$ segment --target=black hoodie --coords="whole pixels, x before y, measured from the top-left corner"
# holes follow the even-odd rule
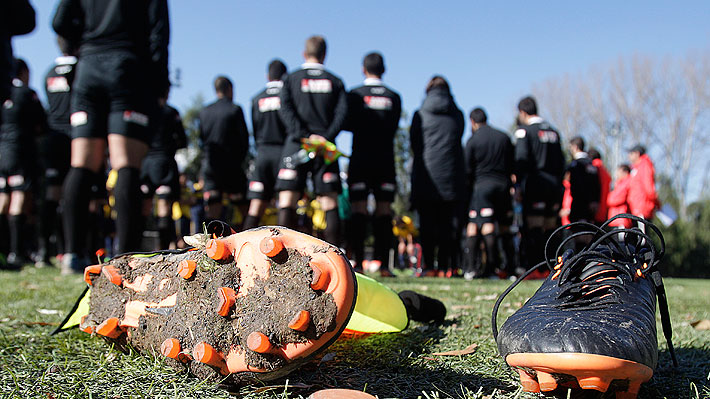
[[[410,130],[411,147],[413,154],[412,187],[411,201],[415,207],[423,202],[462,200],[465,193],[464,157],[461,142],[464,129],[464,115],[455,103],[453,97],[444,89],[435,88],[429,91],[420,109],[414,113]]]

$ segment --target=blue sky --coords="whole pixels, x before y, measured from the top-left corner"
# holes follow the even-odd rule
[[[490,123],[506,128],[511,124],[517,102],[534,84],[551,77],[584,71],[591,67],[608,64],[623,55],[642,54],[674,57],[692,50],[708,49],[710,1],[669,2],[613,1],[580,2],[546,1],[531,8],[533,2],[511,1],[446,1],[436,2],[394,1],[213,1],[170,0],[172,30],[170,58],[171,69],[181,68],[182,86],[174,89],[169,102],[183,110],[197,93],[202,93],[207,102],[214,98],[210,83],[218,73],[230,76],[235,84],[237,102],[248,107],[249,99],[263,87],[266,64],[274,57],[281,57],[291,70],[300,64],[304,38],[316,33],[325,35],[329,46],[326,66],[344,79],[347,88],[361,84],[361,59],[368,51],[377,50],[384,54],[387,68],[385,81],[402,95],[404,109],[410,116],[422,102],[425,83],[433,74],[442,74],[448,79],[457,102],[466,114],[475,106],[482,106],[488,111]],[[42,77],[57,54],[50,23],[57,1],[30,0],[38,12],[38,28],[31,34],[14,40],[16,55],[26,59],[33,70],[31,85],[40,90]],[[540,104],[541,115],[545,115],[545,104]]]

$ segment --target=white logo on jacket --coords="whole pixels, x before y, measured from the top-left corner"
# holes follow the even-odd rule
[[[327,79],[301,79],[301,91],[305,93],[328,93],[332,92],[332,82]]]

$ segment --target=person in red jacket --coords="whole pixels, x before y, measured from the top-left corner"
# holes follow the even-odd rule
[[[596,223],[600,224],[606,221],[608,212],[607,199],[609,193],[611,181],[611,177],[602,160],[600,152],[595,148],[591,148],[588,152],[589,157],[592,159],[592,165],[597,168],[600,182],[600,194],[599,207],[595,215],[594,219]]]
[[[630,212],[627,200],[631,181],[630,174],[631,170],[628,164],[621,164],[616,171],[616,179],[613,190],[609,191],[606,201],[606,205],[608,208],[608,218],[611,218],[619,214]],[[610,226],[625,228],[631,228],[631,220],[627,219],[618,219],[611,222]]]
[[[642,217],[646,219],[651,219],[658,205],[658,199],[655,187],[655,170],[652,162],[646,153],[646,148],[640,145],[635,145],[629,152],[629,159],[632,165],[630,186],[627,201],[629,205],[629,211],[634,215]]]

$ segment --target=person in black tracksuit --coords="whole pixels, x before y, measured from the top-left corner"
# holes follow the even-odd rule
[[[180,191],[179,174],[175,155],[177,150],[187,146],[187,139],[181,117],[178,111],[167,103],[168,93],[158,101],[160,106],[157,129],[151,140],[149,150],[143,161],[141,169],[141,189],[147,203],[146,210],[152,210],[153,196],[157,196],[156,209],[156,226],[159,236],[159,249],[167,249],[176,239],[175,225],[172,219],[172,203],[180,198]]]
[[[92,185],[102,180],[99,174],[102,167],[107,142],[111,167],[117,171],[118,177],[114,192],[117,215],[116,224],[116,252],[125,252],[140,249],[144,221],[141,213],[140,170],[141,162],[147,151],[151,133],[155,128],[159,97],[163,96],[169,86],[168,65],[169,22],[167,0],[60,0],[52,23],[55,32],[79,47],[79,60],[72,90],[72,166],[64,182],[64,221],[66,253],[63,272],[81,271],[87,260],[86,238],[89,194]]]
[[[413,160],[411,183],[412,187],[411,196],[412,207],[418,212],[420,220],[420,232],[425,274],[433,272],[435,251],[438,247],[437,258],[439,272],[445,272],[451,266],[456,236],[458,211],[465,198],[464,156],[461,141],[465,124],[463,114],[454,101],[447,82],[442,76],[435,76],[429,82],[426,89],[426,97],[420,109],[414,113],[410,129],[410,137]]]
[[[325,69],[323,65],[326,54],[326,42],[322,36],[311,36],[306,42],[304,54],[305,62],[300,69],[290,74],[285,78],[281,98],[280,114],[287,128],[288,136],[284,144],[283,154],[284,158],[278,173],[276,188],[279,193],[279,224],[287,227],[296,228],[296,203],[306,187],[307,174],[312,174],[314,192],[326,216],[325,240],[335,245],[339,245],[340,219],[338,213],[337,195],[342,190],[337,162],[327,164],[320,156],[306,163],[288,162],[301,148],[301,138],[307,138],[334,142],[342,127],[347,114],[347,96],[342,80]]]
[[[467,181],[471,194],[465,251],[465,263],[464,277],[468,279],[485,276],[501,266],[496,237],[502,240],[505,257],[506,271],[511,274],[514,272],[513,251],[514,251],[513,240],[510,230],[513,215],[511,190],[512,184],[511,178],[513,170],[513,146],[507,134],[488,125],[486,112],[480,108],[475,108],[470,115],[472,134],[465,147]],[[480,268],[479,253],[481,237],[485,246],[486,260],[485,267]],[[496,224],[498,229],[496,235]]]
[[[7,260],[8,266],[18,268],[27,261],[24,233],[28,207],[31,203],[31,196],[38,174],[36,161],[37,157],[36,137],[46,132],[46,117],[45,112],[35,92],[27,86],[30,78],[30,72],[25,62],[18,59],[15,66],[16,74],[10,96],[2,105],[2,123],[0,127],[0,191],[0,214],[7,215],[10,245]],[[8,237],[2,237],[3,242]]]
[[[519,258],[528,261],[528,268],[544,260],[544,247],[547,237],[559,224],[558,212],[561,206],[563,191],[562,179],[565,169],[565,161],[561,145],[560,134],[547,122],[537,115],[537,105],[533,97],[524,97],[518,104],[519,113],[518,118],[522,125],[515,133],[515,172],[521,190],[524,216],[522,249],[525,255]]]
[[[71,107],[71,87],[75,78],[77,60],[75,56],[76,50],[68,41],[61,37],[57,37],[57,42],[62,56],[56,58],[54,63],[45,76],[45,88],[48,104],[47,117],[49,129],[48,134],[43,137],[39,146],[39,153],[43,171],[43,196],[40,207],[38,259],[36,265],[40,267],[48,264],[51,252],[50,245],[50,239],[54,235],[56,244],[56,253],[63,253],[63,244],[60,224],[60,216],[57,212],[62,193],[62,186],[71,164],[71,127],[70,123]]]
[[[281,60],[272,60],[268,67],[266,88],[252,99],[252,120],[254,141],[257,149],[257,155],[255,159],[253,175],[249,184],[248,197],[251,201],[248,213],[244,223],[244,229],[257,227],[260,219],[268,203],[274,197],[276,180],[282,158],[283,144],[287,135],[285,126],[279,114],[281,103],[280,95],[283,85],[282,79],[288,70]]]
[[[372,226],[375,241],[373,259],[380,262],[386,268],[393,239],[391,205],[394,200],[396,188],[394,149],[394,139],[399,126],[401,114],[401,100],[399,94],[384,85],[381,78],[385,71],[384,61],[380,53],[370,53],[363,58],[363,72],[366,78],[363,85],[349,91],[349,111],[345,129],[353,132],[352,152],[348,170],[348,185],[353,214],[350,220],[350,237],[356,267],[361,268],[364,257],[364,243],[368,224],[370,220],[367,209],[367,199],[370,192],[375,196],[376,206]]]
[[[570,192],[572,199],[569,216],[570,222],[584,221],[585,222],[594,223],[594,219],[599,206],[600,192],[601,190],[598,169],[592,164],[592,160],[585,151],[585,143],[582,137],[577,136],[571,139],[569,143],[569,149],[572,159],[567,168],[564,178],[569,182]]]
[[[231,203],[239,208],[244,216],[247,207],[246,194],[247,181],[243,166],[248,150],[248,131],[241,106],[233,102],[233,83],[226,77],[220,76],[215,79],[214,86],[218,99],[213,103],[205,107],[200,113],[200,137],[203,145],[204,155],[202,166],[202,178],[204,182],[203,193],[206,206],[206,216],[209,221],[223,218],[222,200],[225,194]]]

